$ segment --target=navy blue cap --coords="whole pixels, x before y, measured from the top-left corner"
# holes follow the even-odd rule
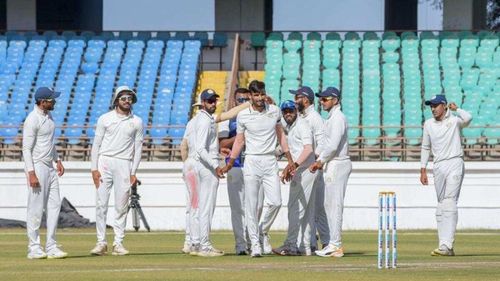
[[[204,89],[200,95],[200,99],[203,100],[207,100],[211,99],[215,97],[215,98],[219,98],[219,96],[214,90],[210,89]]]
[[[425,105],[432,105],[443,104],[447,104],[447,100],[445,96],[446,95],[435,95],[429,100],[425,101]]]
[[[305,96],[309,99],[314,99],[314,92],[310,87],[306,86],[303,86],[296,90],[289,90],[290,93],[294,95],[301,95]]]
[[[35,93],[35,100],[38,101],[48,99],[53,99],[58,98],[61,94],[60,92],[56,92],[53,88],[43,87],[41,87],[37,89]]]
[[[296,110],[294,109],[296,109],[295,102],[290,100],[287,100],[283,102],[282,103],[280,107],[281,111],[288,109]]]
[[[322,92],[315,95],[318,97],[335,97],[340,98],[341,94],[339,90],[337,88],[333,87],[328,87]]]

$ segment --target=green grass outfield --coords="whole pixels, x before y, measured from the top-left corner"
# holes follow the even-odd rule
[[[112,256],[92,257],[88,254],[95,242],[95,229],[63,229],[58,232],[58,241],[69,254],[69,258],[62,260],[27,260],[26,255],[27,238],[23,229],[1,229],[0,234],[0,280],[63,280],[68,281],[91,280],[281,280],[466,280],[500,280],[500,236],[498,232],[490,231],[462,231],[458,233],[455,250],[457,257],[430,257],[430,251],[436,247],[436,231],[398,231],[399,263],[397,269],[376,269],[377,235],[375,231],[350,231],[344,233],[344,246],[346,255],[342,258],[292,257],[266,256],[255,260],[247,256],[233,256],[233,237],[231,232],[216,232],[211,236],[215,246],[226,251],[227,255],[223,257],[213,258],[193,257],[179,253],[183,242],[183,234],[178,232],[128,232],[124,243],[131,252],[130,256],[118,257]],[[284,238],[284,232],[271,233],[272,246],[279,246]]]

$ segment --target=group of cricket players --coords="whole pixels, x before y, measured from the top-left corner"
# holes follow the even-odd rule
[[[289,256],[301,255],[339,258],[345,255],[342,240],[342,224],[345,193],[352,166],[349,156],[347,120],[341,109],[342,96],[338,88],[328,87],[317,94],[307,85],[289,92],[294,98],[277,106],[266,94],[265,83],[254,80],[245,88],[239,88],[233,93],[236,106],[225,112],[214,114],[220,97],[213,89],[204,89],[193,106],[197,108],[197,113],[187,124],[181,147],[184,180],[187,188],[186,221],[186,233],[183,252],[192,256],[211,257],[223,256],[224,252],[214,247],[210,239],[211,223],[215,208],[219,180],[226,177],[236,254],[257,257],[270,254]],[[126,85],[115,89],[112,100],[112,109],[98,118],[91,153],[91,174],[96,191],[96,221],[97,243],[89,254],[99,256],[108,254],[108,244],[106,238],[106,221],[109,197],[113,188],[115,197],[114,238],[111,254],[121,256],[129,253],[124,244],[126,221],[130,198],[130,188],[138,182],[136,174],[141,158],[143,138],[143,121],[133,114],[132,107],[138,101],[136,93]],[[27,226],[29,259],[59,259],[68,256],[56,242],[56,229],[61,204],[58,180],[64,173],[64,167],[55,148],[55,124],[51,115],[60,93],[42,86],[35,93],[36,106],[26,119],[23,129],[23,154],[28,185]],[[435,256],[452,256],[458,216],[457,203],[464,174],[463,152],[459,130],[469,124],[472,118],[469,113],[448,102],[444,95],[436,95],[424,103],[432,109],[433,117],[424,123],[422,140],[420,180],[423,185],[428,185],[427,166],[432,151],[434,180],[438,201],[436,216],[439,240],[438,247],[430,253]],[[272,248],[269,231],[282,206],[281,184],[289,183],[288,214],[288,231],[285,239],[279,247]],[[44,210],[47,218],[47,238],[45,248],[41,245],[39,230]],[[325,120],[315,109],[315,99],[319,99],[322,109],[329,114]],[[278,159],[285,159],[288,165],[279,173]]]

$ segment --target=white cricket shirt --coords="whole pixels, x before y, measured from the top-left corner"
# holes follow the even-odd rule
[[[204,110],[200,110],[196,117],[195,116],[196,120],[194,124],[194,147],[196,155],[195,160],[199,160],[206,165],[215,169],[219,166],[218,158],[219,146],[216,129],[215,120],[213,116],[209,114]]]
[[[100,116],[97,122],[92,149],[91,162],[91,170],[97,170],[99,156],[104,156],[133,161],[132,170],[132,175],[135,175],[141,157],[143,137],[143,126],[141,118],[136,116],[132,113],[126,116],[118,114],[116,110],[113,110]]]
[[[297,118],[295,122],[289,126],[287,125],[286,129],[288,133],[287,136],[287,141],[289,146],[290,152],[294,161],[298,159],[303,150],[305,145],[313,145],[313,139],[314,141],[313,133],[306,120],[301,118]],[[309,167],[315,160],[315,156],[312,152],[307,159],[300,165]]]
[[[195,115],[186,125],[186,127],[185,132],[183,138],[187,140],[188,146],[188,158],[195,159],[196,157],[194,134],[194,128],[196,120],[196,116]]]
[[[40,162],[52,167],[52,162],[58,160],[58,155],[55,146],[55,124],[50,113],[45,113],[37,106],[32,110],[24,122],[23,132],[22,149],[25,166],[26,171],[34,171],[34,164]]]
[[[342,160],[349,159],[348,144],[348,127],[346,118],[344,114],[342,113],[340,105],[336,105],[330,110],[328,118],[325,122],[324,130],[325,136],[323,145],[323,149],[318,159],[323,163],[325,163],[331,160]]]
[[[431,150],[434,157],[434,163],[449,159],[463,156],[463,150],[461,142],[460,131],[461,128],[468,126],[472,119],[472,115],[468,112],[461,109],[457,109],[458,116],[451,114],[451,110],[447,110],[444,119],[438,122],[435,118],[431,118],[425,121],[423,131],[422,146],[421,167],[425,168],[427,165],[429,157],[429,151]]]
[[[307,121],[309,126],[312,130],[314,137],[314,151],[316,155],[320,155],[323,148],[324,136],[324,121],[320,114],[315,110],[313,105],[311,105],[303,111],[305,113],[298,115]]]
[[[237,117],[237,133],[243,133],[245,137],[246,155],[259,155],[272,154],[274,155],[277,144],[276,124],[280,124],[281,116],[281,111],[276,105],[266,105],[265,109],[261,112],[254,110],[252,106],[251,107],[240,112]]]

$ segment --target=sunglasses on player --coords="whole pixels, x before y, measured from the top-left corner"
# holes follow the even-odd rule
[[[320,98],[320,100],[321,102],[325,102],[329,101],[333,99],[333,97],[324,97]]]
[[[123,96],[118,99],[123,102],[128,101],[130,102],[133,101],[133,97],[131,96]]]
[[[238,103],[242,103],[246,102],[250,100],[249,98],[239,98],[237,99]]]

